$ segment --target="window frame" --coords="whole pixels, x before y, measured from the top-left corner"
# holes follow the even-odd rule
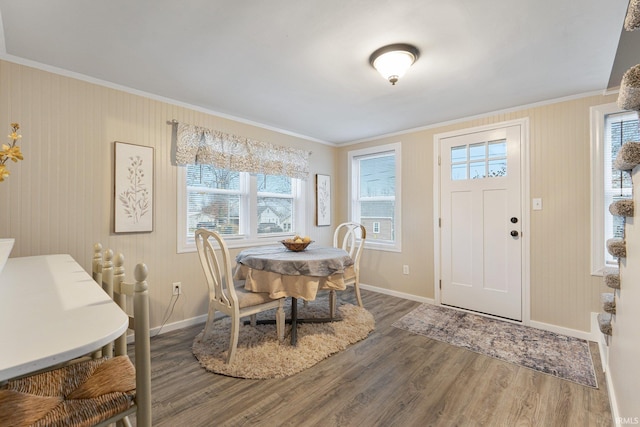
[[[616,102],[594,106],[590,108],[591,167],[591,276],[602,276],[605,269],[616,265],[607,264],[606,241],[605,232],[607,228],[606,223],[608,216],[605,211],[609,207],[605,203],[605,179],[607,175],[605,168],[605,162],[608,157],[606,150],[606,117],[615,114],[629,112],[618,107]]]
[[[348,177],[349,181],[348,190],[348,217],[350,221],[361,223],[359,204],[359,176],[358,169],[355,165],[356,160],[363,157],[371,157],[388,153],[393,152],[395,159],[395,193],[393,198],[394,202],[394,219],[395,241],[389,241],[379,242],[367,239],[364,246],[368,249],[395,252],[401,252],[402,248],[402,218],[401,211],[402,203],[401,196],[402,192],[401,181],[402,174],[401,143],[397,142],[368,148],[349,151],[347,154],[348,158]],[[389,197],[382,197],[381,199],[385,198],[389,199]]]
[[[258,234],[257,201],[258,197],[280,197],[289,198],[279,194],[264,192],[258,192],[256,174],[245,172],[240,172],[240,211],[245,213],[239,225],[240,235],[227,235],[223,236],[229,248],[238,248],[250,246],[274,244],[277,240],[295,234],[306,235],[306,190],[305,181],[292,177],[293,213],[295,227],[290,231]],[[187,209],[188,205],[187,198],[188,194],[187,187],[187,166],[177,166],[177,221],[176,225],[177,239],[177,253],[196,252],[195,241],[193,237],[189,238],[184,231],[187,227]],[[237,190],[218,190],[214,192],[236,194]]]

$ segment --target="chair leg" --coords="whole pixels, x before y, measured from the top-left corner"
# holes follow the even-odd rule
[[[362,307],[363,307],[363,303],[361,297],[358,281],[356,280],[355,284],[354,282],[354,287],[357,301],[359,306]]]
[[[257,315],[255,314],[251,315],[250,316],[250,324],[255,327],[257,324]]]
[[[285,319],[285,314],[282,299],[276,313],[276,322],[277,334],[279,342],[283,342],[284,341]]]
[[[336,306],[336,294],[335,290],[330,290],[329,297],[329,303],[330,317],[332,320],[335,316]]]
[[[227,364],[231,364],[234,359],[237,347],[239,337],[240,319],[238,316],[233,316],[231,324],[231,335],[230,340],[229,351],[227,359]]]
[[[210,330],[215,317],[215,308],[212,307],[214,306],[210,306],[208,310],[208,315],[203,334],[203,339],[206,337]]]

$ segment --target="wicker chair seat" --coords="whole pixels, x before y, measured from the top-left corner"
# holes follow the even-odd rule
[[[126,410],[133,405],[136,387],[135,376],[135,368],[127,356],[89,360],[71,364],[64,367],[23,378],[10,381],[0,387],[0,426],[8,427],[37,426],[92,426]]]

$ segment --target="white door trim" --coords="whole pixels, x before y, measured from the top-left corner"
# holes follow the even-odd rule
[[[433,143],[434,151],[433,179],[434,209],[433,215],[434,219],[434,287],[435,303],[441,306],[440,284],[441,268],[440,270],[441,259],[440,246],[441,248],[440,233],[440,145],[442,139],[478,132],[483,132],[516,125],[520,125],[521,137],[521,177],[522,237],[522,324],[529,325],[531,316],[530,305],[530,243],[531,239],[530,224],[530,155],[529,132],[529,117],[519,119],[442,133],[435,134]]]

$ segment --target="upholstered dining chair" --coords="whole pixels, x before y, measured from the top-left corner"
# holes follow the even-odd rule
[[[234,280],[228,248],[223,238],[214,231],[200,228],[195,231],[195,238],[197,250],[209,289],[209,298],[208,315],[203,334],[203,338],[207,336],[210,331],[217,310],[231,317],[231,332],[230,343],[226,363],[233,363],[239,338],[240,319],[247,316],[251,316],[252,323],[255,323],[256,313],[276,308],[276,327],[279,342],[284,340],[285,317],[284,308],[284,298],[276,299],[271,299],[268,293],[260,293],[248,291],[244,287],[244,280],[238,281]],[[220,252],[220,257],[216,253],[216,247]]]
[[[129,319],[129,327],[135,331],[135,368],[127,354],[127,332],[117,339],[115,346],[110,345],[88,357],[76,359],[60,367],[9,381],[0,387],[0,425],[21,426],[41,425],[45,426],[106,426],[115,423],[120,426],[130,426],[128,416],[135,414],[137,427],[151,427],[150,339],[149,334],[147,268],[145,264],[137,264],[134,271],[135,283],[124,282],[124,257],[120,253],[113,258],[112,250],[105,251],[103,263],[100,244],[95,244],[92,271],[94,278],[124,311],[127,296],[133,296],[133,315]]]
[[[334,233],[333,240],[333,246],[345,250],[354,261],[354,276],[345,280],[345,285],[353,285],[358,305],[363,307],[359,286],[360,276],[360,269],[359,265],[366,238],[366,230],[364,226],[355,222],[346,222],[338,225]],[[329,296],[330,312],[330,316],[334,318],[336,307],[336,295],[335,290],[331,290]]]

